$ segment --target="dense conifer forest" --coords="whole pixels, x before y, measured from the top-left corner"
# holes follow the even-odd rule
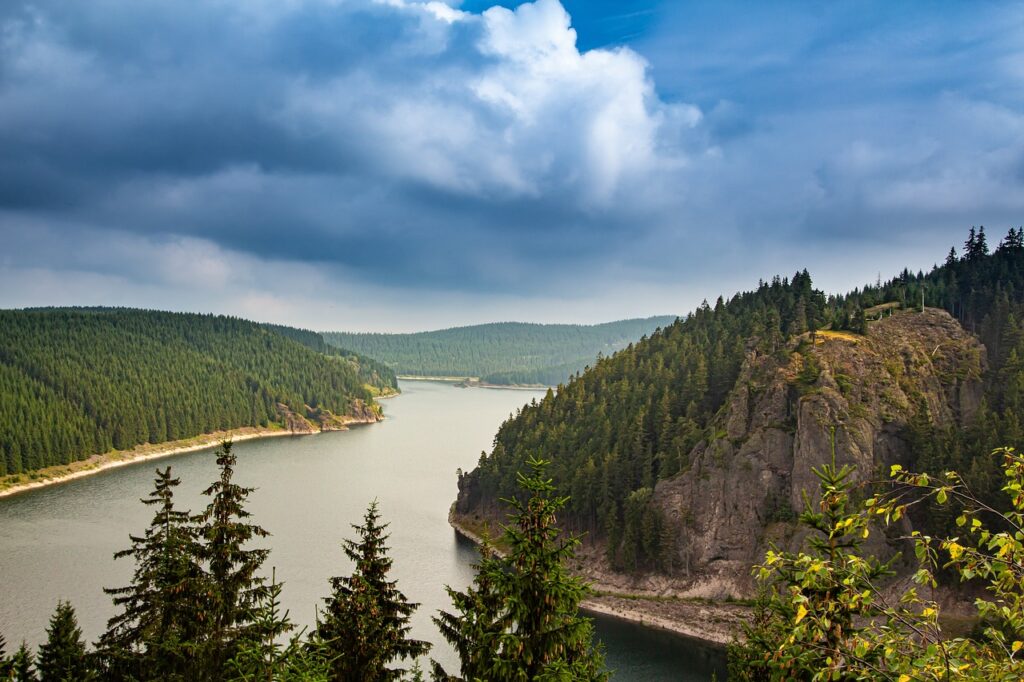
[[[285,336],[319,353],[333,357],[343,358],[355,365],[364,384],[388,392],[394,392],[398,390],[397,375],[386,364],[366,355],[361,355],[348,349],[327,343],[322,334],[304,329],[267,323],[261,323],[262,327]]]
[[[270,329],[238,318],[123,309],[41,309],[0,311],[0,452],[0,476],[31,471],[145,443],[158,443],[236,427],[268,425],[282,420],[283,408],[302,416],[351,414],[354,409],[373,409],[373,394],[396,387],[395,375],[384,366],[348,352],[317,348],[311,333],[281,328]]]
[[[460,511],[487,509],[515,493],[515,477],[529,455],[552,459],[551,472],[558,487],[570,495],[565,521],[571,527],[607,540],[612,565],[623,569],[670,570],[671,539],[656,508],[649,503],[656,483],[689,467],[688,455],[700,440],[713,438],[713,421],[735,384],[746,352],[783,353],[791,337],[828,328],[863,332],[875,317],[921,305],[946,309],[968,330],[976,332],[988,350],[984,403],[969,429],[938,430],[925,418],[913,427],[915,465],[931,473],[951,468],[962,472],[985,500],[998,496],[1002,478],[996,462],[986,455],[999,445],[1021,445],[1024,408],[1024,231],[1013,228],[991,252],[984,230],[971,229],[961,256],[952,248],[945,262],[926,274],[905,271],[895,278],[839,296],[827,296],[815,288],[806,269],[790,278],[776,277],[750,291],[702,305],[690,315],[611,356],[526,407],[500,427],[493,451],[482,455],[477,468],[460,478]],[[924,515],[923,530],[947,530],[956,514]]]
[[[596,325],[498,323],[407,334],[392,334],[325,332],[323,336],[327,342],[383,361],[399,374],[418,376],[475,377],[492,384],[554,385],[566,381],[570,375],[594,363],[599,354],[609,355],[661,327],[672,323],[676,318],[663,316],[619,321]]]

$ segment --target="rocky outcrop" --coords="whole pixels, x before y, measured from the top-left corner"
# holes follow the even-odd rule
[[[854,477],[861,482],[886,478],[890,464],[913,465],[909,439],[914,425],[959,426],[970,420],[982,403],[985,348],[944,311],[929,309],[923,312],[903,312],[872,323],[868,335],[826,331],[793,339],[788,346],[771,355],[748,350],[735,385],[705,434],[705,439],[692,449],[683,472],[657,483],[649,502],[657,507],[673,544],[673,568],[669,573],[625,574],[611,569],[602,537],[586,539],[572,568],[586,577],[601,594],[658,598],[632,602],[639,613],[650,615],[653,603],[708,603],[727,611],[725,600],[755,596],[751,568],[762,559],[770,543],[789,550],[799,550],[807,533],[795,522],[803,507],[804,493],[813,497],[819,486],[812,470],[832,460],[855,467]],[[460,485],[460,497],[453,507],[452,524],[468,534],[499,519],[499,509],[488,506],[477,488]],[[885,533],[872,533],[867,551],[889,557],[903,546],[888,545]],[[910,531],[906,517],[898,535]],[[677,628],[688,627],[682,615]]]
[[[602,591],[704,599],[746,598],[754,594],[751,567],[763,557],[769,543],[796,550],[805,538],[795,519],[803,509],[803,494],[813,495],[819,485],[812,470],[835,457],[837,464],[853,465],[858,480],[878,480],[893,463],[910,463],[909,432],[914,420],[925,420],[941,427],[959,425],[970,419],[981,403],[985,348],[944,311],[929,309],[922,313],[905,312],[872,324],[867,336],[828,331],[795,339],[774,355],[748,352],[733,390],[708,430],[709,437],[691,450],[685,471],[656,485],[651,503],[657,506],[675,544],[674,570],[669,574],[626,575],[609,569],[601,539],[582,547],[578,568]],[[892,554],[882,534],[873,534],[869,552]],[[478,508],[463,492],[456,510]],[[474,520],[468,517],[453,519],[470,527]]]
[[[383,419],[379,406],[374,403],[368,403],[356,398],[345,415],[337,415],[329,411],[307,407],[307,415],[303,416],[296,413],[283,403],[278,403],[277,408],[286,429],[295,434],[313,433],[319,431],[331,431],[346,430],[350,424],[373,423]]]
[[[286,405],[282,403],[277,403],[276,407],[281,419],[284,428],[294,434],[301,434],[314,433],[317,429],[314,428],[311,422],[304,417],[294,412]]]
[[[881,475],[894,463],[906,464],[910,455],[907,438],[912,419],[925,417],[941,427],[965,422],[981,404],[984,348],[942,310],[896,315],[872,325],[868,337],[822,331],[813,342],[809,335],[796,340],[783,355],[748,355],[734,390],[716,420],[714,437],[697,445],[690,455],[690,469],[657,485],[653,499],[674,529],[680,571],[674,576],[642,577],[620,576],[602,569],[598,551],[588,563],[600,581],[617,589],[657,590],[664,594],[715,599],[750,596],[753,590],[750,569],[763,555],[769,542],[796,549],[803,537],[793,521],[803,506],[803,495],[818,489],[812,469],[830,461],[834,449],[836,463],[856,466],[855,477],[865,481]],[[885,546],[868,547],[885,554]]]
[[[374,423],[383,419],[379,406],[366,403],[361,400],[355,399],[347,414],[338,416],[328,412],[317,411],[312,414],[314,421],[322,431],[346,430],[350,424]]]

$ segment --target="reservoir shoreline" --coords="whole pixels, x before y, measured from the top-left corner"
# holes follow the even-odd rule
[[[595,590],[595,594],[581,603],[581,610],[639,624],[645,627],[662,630],[717,648],[722,649],[736,637],[749,611],[746,607],[736,604],[728,604],[697,600],[663,599],[656,595],[621,595]],[[484,542],[481,536],[460,524],[455,517],[453,504],[449,514],[449,523],[456,533],[479,546]]]
[[[397,375],[398,379],[405,381],[422,381],[454,384],[464,388],[480,388],[504,390],[541,391],[557,388],[544,384],[496,384],[484,382],[477,377],[455,376],[430,376],[408,375]]]
[[[20,494],[28,491],[56,485],[124,466],[215,447],[226,440],[234,442],[285,436],[309,436],[326,432],[321,430],[303,431],[294,431],[281,427],[240,427],[157,444],[144,444],[131,449],[94,455],[68,464],[51,467],[22,475],[38,477],[0,488],[0,498]],[[351,419],[346,425],[375,423],[380,420],[369,420]]]

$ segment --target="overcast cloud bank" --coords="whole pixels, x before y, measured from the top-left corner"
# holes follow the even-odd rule
[[[0,305],[117,304],[227,312],[321,328],[410,329],[498,319],[587,321],[689,310],[702,298],[752,286],[759,277],[808,266],[824,286],[845,287],[904,266],[926,267],[973,223],[1000,232],[1024,219],[1024,19],[1013,5],[893,11],[794,10],[771,14],[737,5],[723,15],[716,4],[649,3],[656,19],[642,36],[581,51],[571,15],[555,0],[475,11],[439,2],[310,0],[206,3],[184,10],[180,2],[70,1],[9,3],[0,9],[0,235]]]

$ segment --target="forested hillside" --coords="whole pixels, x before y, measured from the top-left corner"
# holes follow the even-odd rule
[[[361,355],[350,350],[327,343],[320,333],[304,329],[267,323],[260,325],[269,330],[283,335],[321,354],[345,359],[353,363],[358,370],[363,383],[387,393],[398,392],[397,376],[394,371],[385,364],[365,355]]]
[[[885,460],[895,458],[932,472],[955,467],[985,496],[995,496],[1002,478],[990,452],[998,445],[1021,446],[1024,402],[1024,232],[1013,229],[991,254],[983,231],[971,230],[962,257],[952,249],[945,263],[926,274],[905,272],[888,282],[831,298],[814,288],[807,271],[761,283],[757,289],[701,306],[686,318],[600,362],[560,390],[526,407],[499,428],[493,451],[482,455],[478,468],[461,477],[457,513],[464,518],[492,515],[497,499],[515,494],[515,473],[531,455],[553,460],[551,472],[559,489],[571,495],[566,522],[605,546],[609,564],[620,571],[688,572],[696,556],[713,563],[729,556],[731,543],[752,547],[751,539],[708,519],[729,518],[739,499],[750,510],[758,541],[771,523],[792,521],[799,506],[799,485],[815,461],[797,461],[813,450],[827,458],[829,428],[836,427],[838,450],[868,476]],[[926,527],[939,527],[956,517],[947,512],[918,519]],[[985,345],[987,358],[978,357],[982,351],[972,333]],[[929,314],[917,313],[922,297]]]
[[[478,377],[487,383],[556,385],[565,381],[573,374],[594,363],[599,354],[609,355],[661,327],[672,323],[676,318],[664,316],[619,321],[596,325],[555,325],[516,323],[497,323],[407,334],[386,334],[326,332],[322,335],[327,342],[381,360],[400,374],[422,376]]]
[[[121,309],[0,310],[0,475],[30,471],[144,443],[159,443],[235,427],[263,426],[284,421],[289,413],[328,425],[350,417],[365,419],[377,413],[373,392],[396,385],[391,371],[351,354],[322,354],[286,336],[249,321],[229,317]]]

